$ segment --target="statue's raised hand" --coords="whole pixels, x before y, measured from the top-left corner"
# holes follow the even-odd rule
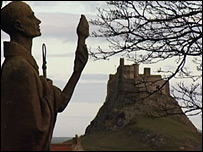
[[[80,21],[77,28],[77,33],[78,37],[80,37],[87,38],[89,35],[89,26],[85,16],[83,15],[81,15]]]
[[[75,56],[74,67],[74,71],[77,72],[81,73],[83,70],[88,60],[88,54],[87,47],[85,43],[85,39],[89,36],[89,26],[85,16],[83,15],[81,15],[80,21],[77,28],[78,42],[78,44]]]

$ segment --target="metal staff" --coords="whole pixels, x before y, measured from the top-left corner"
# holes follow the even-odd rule
[[[43,62],[42,66],[44,79],[45,78],[47,78],[47,74],[46,70],[47,68],[46,63],[47,65],[46,58],[46,46],[43,42],[42,47],[42,52]]]

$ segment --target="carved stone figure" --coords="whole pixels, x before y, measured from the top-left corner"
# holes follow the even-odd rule
[[[1,9],[1,29],[10,36],[10,42],[4,42],[4,54],[5,60],[2,66],[1,73],[1,150],[21,151],[25,150],[30,151],[44,151],[50,150],[51,139],[58,112],[62,112],[66,107],[70,100],[75,87],[86,64],[88,59],[88,54],[85,42],[86,39],[89,35],[89,28],[88,23],[84,15],[82,15],[77,29],[78,41],[77,47],[75,55],[74,68],[72,75],[62,91],[60,89],[53,85],[52,80],[44,78],[43,76],[39,76],[38,66],[32,55],[32,39],[41,35],[39,24],[42,22],[37,18],[36,18],[30,6],[23,2],[13,1]]]

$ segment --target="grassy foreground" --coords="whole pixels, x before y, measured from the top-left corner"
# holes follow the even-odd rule
[[[202,150],[202,135],[196,131],[168,117],[157,118],[155,119],[150,118],[143,115],[138,115],[126,126],[116,131],[97,132],[86,135],[81,138],[81,143],[84,150],[93,151],[151,151],[153,150],[166,151],[170,150],[175,151],[183,151],[187,150],[189,151]]]

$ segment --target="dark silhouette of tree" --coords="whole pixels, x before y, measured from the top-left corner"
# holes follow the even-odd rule
[[[110,7],[107,9],[98,8],[98,18],[90,21],[91,24],[99,27],[99,30],[92,33],[92,37],[100,37],[105,38],[109,43],[109,50],[104,50],[100,47],[95,51],[90,50],[91,56],[96,60],[103,59],[107,59],[117,54],[124,56],[130,60],[134,61],[137,63],[151,64],[166,61],[170,59],[174,59],[176,63],[169,63],[175,65],[175,69],[168,71],[159,69],[158,72],[165,73],[165,79],[168,81],[173,78],[180,78],[186,81],[191,81],[190,86],[185,85],[184,82],[177,83],[177,87],[173,87],[172,96],[183,103],[182,108],[186,108],[185,113],[189,113],[191,115],[202,113],[202,56],[202,1],[108,1],[107,3]],[[157,89],[161,89],[165,84],[164,84]],[[191,71],[196,68],[195,73]],[[188,67],[187,67],[189,63],[190,70]]]

